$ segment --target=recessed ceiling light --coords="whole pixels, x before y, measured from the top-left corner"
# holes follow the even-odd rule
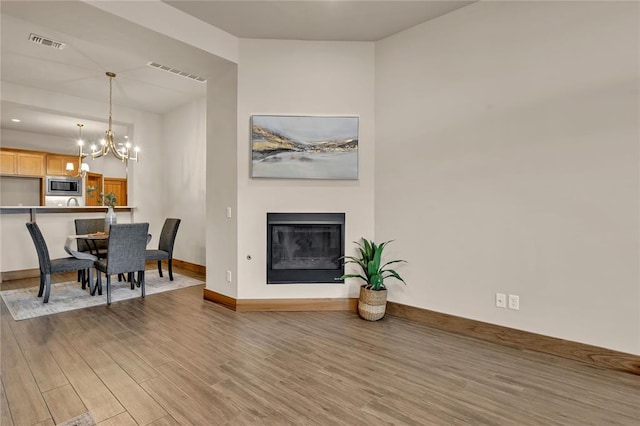
[[[12,118],[11,121],[17,123],[21,122],[21,120],[16,118]]]

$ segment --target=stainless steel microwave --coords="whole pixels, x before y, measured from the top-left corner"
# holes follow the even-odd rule
[[[82,177],[70,177],[50,176],[46,176],[46,188],[45,195],[50,196],[82,196]]]

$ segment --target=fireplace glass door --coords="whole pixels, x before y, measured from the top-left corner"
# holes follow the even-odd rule
[[[268,213],[267,283],[277,283],[303,283],[344,282],[340,279],[344,270],[341,258],[344,254],[344,214],[284,213]]]

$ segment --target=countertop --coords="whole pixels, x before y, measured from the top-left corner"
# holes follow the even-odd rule
[[[107,208],[106,206],[0,206],[0,214],[25,213],[31,213],[35,212],[40,213],[67,213],[90,212],[106,212]],[[131,211],[136,208],[132,206],[115,206],[114,209],[116,212],[121,211]]]

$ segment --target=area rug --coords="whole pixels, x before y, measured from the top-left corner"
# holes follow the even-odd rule
[[[59,423],[55,426],[95,426],[96,424],[92,417],[89,413],[85,413],[72,419],[66,421],[62,423]]]
[[[0,294],[14,319],[21,320],[99,305],[106,305],[106,283],[103,275],[103,295],[90,296],[88,290],[82,290],[80,283],[74,281],[52,284],[49,302],[45,304],[42,298],[37,297],[38,287],[32,287],[20,289],[0,291]],[[162,278],[158,275],[157,270],[148,270],[145,275],[145,287],[147,296],[158,293],[204,284],[201,280],[174,273],[174,281],[170,281],[166,272]],[[140,287],[132,291],[128,283],[118,282],[113,276],[111,290],[112,304],[119,301],[141,297]]]

